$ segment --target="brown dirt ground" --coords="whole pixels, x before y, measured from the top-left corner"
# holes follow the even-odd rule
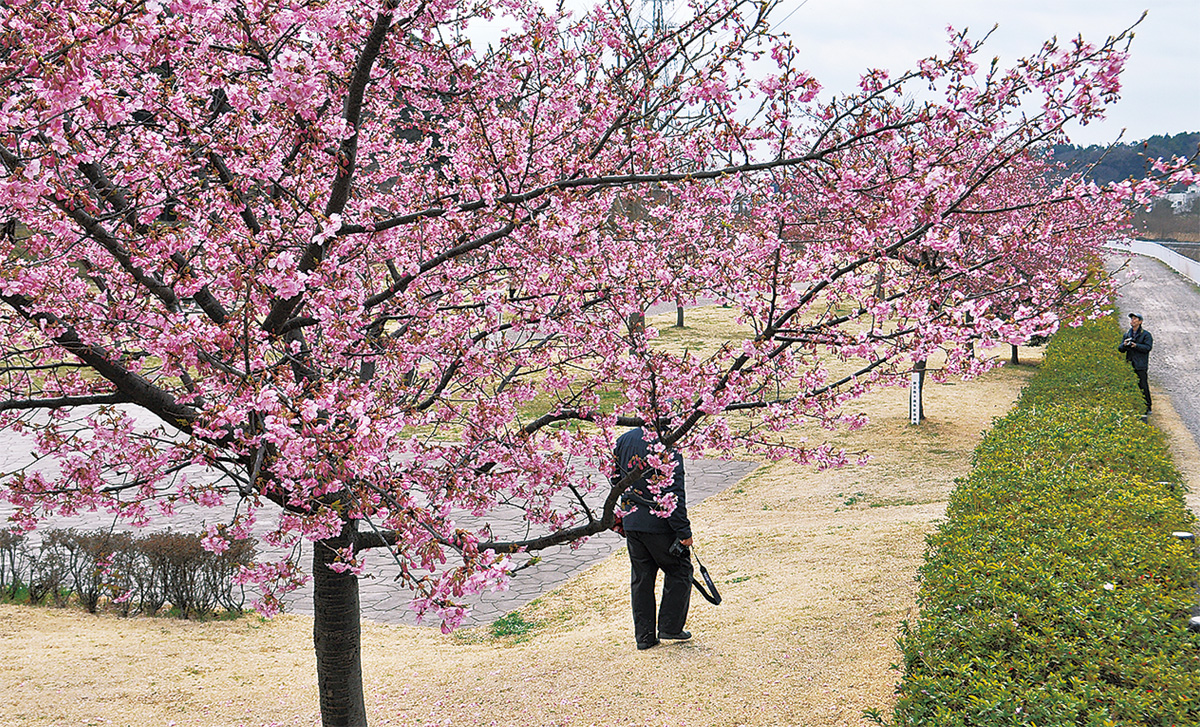
[[[363,651],[368,708],[372,725],[865,725],[864,708],[890,712],[899,654],[895,641],[901,621],[915,617],[915,573],[922,561],[925,535],[935,527],[955,478],[966,473],[973,448],[994,417],[1007,412],[1032,368],[1007,366],[976,381],[932,385],[926,396],[927,421],[917,428],[907,424],[905,391],[885,390],[859,402],[873,422],[860,432],[834,435],[850,449],[868,448],[874,457],[868,465],[823,472],[785,462],[770,465],[693,509],[698,551],[726,598],[717,608],[696,597],[688,625],[696,637],[640,653],[633,648],[627,589],[628,566],[622,550],[521,611],[537,627],[526,637],[492,638],[484,628],[444,637],[434,629],[366,624]],[[311,620],[298,616],[205,623],[88,615],[74,611],[0,605],[0,725],[318,725]],[[1164,407],[1154,417],[1172,436],[1179,463],[1197,490],[1200,454],[1173,412]]]

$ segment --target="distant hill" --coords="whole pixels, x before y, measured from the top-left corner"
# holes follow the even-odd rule
[[[1067,165],[1069,171],[1082,171],[1092,164],[1097,164],[1088,175],[1098,184],[1134,178],[1143,178],[1150,169],[1149,161],[1160,157],[1168,159],[1173,156],[1191,157],[1197,154],[1197,148],[1200,143],[1200,132],[1185,132],[1179,134],[1154,136],[1142,141],[1116,145],[1111,148],[1095,145],[1080,147],[1073,145],[1057,145],[1053,147],[1054,158]]]

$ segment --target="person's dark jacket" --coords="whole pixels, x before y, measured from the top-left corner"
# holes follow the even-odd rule
[[[1148,364],[1149,354],[1153,346],[1153,339],[1151,334],[1142,327],[1135,333],[1132,326],[1124,337],[1123,341],[1118,350],[1126,354],[1126,358],[1135,370],[1140,371],[1148,370]],[[1124,341],[1131,341],[1128,345]]]
[[[636,427],[618,438],[614,454],[615,467],[610,481],[615,485],[631,470],[644,469],[646,474],[637,478],[626,492],[627,497],[623,498],[623,508],[633,508],[622,520],[623,527],[626,531],[672,533],[681,541],[692,537],[686,506],[684,468],[681,455],[676,450],[669,450],[663,454],[672,458],[674,462],[673,480],[662,491],[676,495],[677,503],[671,515],[665,518],[650,512],[655,497],[650,488],[650,479],[659,473],[652,466],[642,464],[650,453],[649,444],[644,437],[645,430]]]

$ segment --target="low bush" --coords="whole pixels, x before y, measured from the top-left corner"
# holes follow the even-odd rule
[[[927,560],[920,573],[920,620],[902,631],[904,673],[894,714],[897,725],[1200,725],[1200,637],[1186,628],[1196,597],[1197,563],[1191,548],[1172,536],[1172,530],[1190,530],[1195,520],[1182,501],[1182,479],[1173,466],[1163,434],[1140,420],[1141,400],[1132,371],[1115,351],[1120,331],[1112,318],[1060,332],[1051,342],[1043,365],[1011,414],[997,421],[975,452],[972,472],[956,484],[944,523],[930,539]]]
[[[51,603],[61,608],[74,603],[93,613],[105,606],[123,616],[139,613],[154,616],[170,604],[170,612],[182,618],[209,617],[219,610],[240,613],[246,600],[242,586],[235,586],[232,577],[240,567],[251,565],[256,551],[252,540],[234,541],[224,553],[216,554],[201,548],[201,535],[167,532],[136,537],[131,534],[102,530],[87,532],[53,529],[43,532],[39,545],[31,546],[26,536],[10,531],[0,531],[0,594],[17,601],[23,593],[29,604]]]

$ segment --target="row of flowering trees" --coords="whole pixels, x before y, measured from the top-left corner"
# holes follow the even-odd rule
[[[527,0],[325,0],[9,0],[0,12],[0,220],[10,221],[0,247],[0,427],[30,437],[37,462],[0,476],[0,491],[24,528],[54,515],[99,508],[135,525],[170,517],[177,503],[238,504],[232,521],[205,541],[214,551],[271,517],[274,544],[313,541],[315,640],[324,723],[366,724],[358,649],[357,581],[365,548],[388,548],[418,611],[453,627],[463,618],[460,596],[506,582],[516,553],[580,539],[610,527],[624,482],[598,484],[620,427],[649,424],[664,445],[728,455],[749,450],[831,467],[845,458],[827,446],[787,447],[777,431],[795,425],[856,425],[843,405],[942,350],[950,373],[975,374],[990,364],[970,355],[973,340],[1017,342],[1055,329],[1066,309],[1087,315],[1101,298],[1090,276],[1097,244],[1121,229],[1126,203],[1154,190],[1152,182],[1104,188],[1057,176],[1039,149],[1064,140],[1067,124],[1093,122],[1117,96],[1128,33],[1098,43],[1051,41],[1011,67],[977,68],[980,42],[952,32],[948,49],[905,73],[866,72],[858,88],[818,102],[819,83],[796,66],[794,48],[767,24],[773,1],[694,0],[673,29],[645,30],[626,0],[605,0],[577,18]],[[754,333],[706,355],[656,349],[654,329],[628,324],[657,301],[723,300]],[[240,576],[263,587],[266,612],[299,571],[288,561],[261,563]],[[488,515],[515,505],[530,526],[523,534],[493,532]],[[486,50],[473,47],[468,30],[480,19],[512,28]]]

